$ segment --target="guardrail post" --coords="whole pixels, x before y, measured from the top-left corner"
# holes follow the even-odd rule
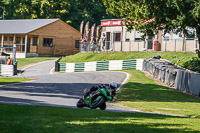
[[[59,62],[62,58],[63,57],[59,57],[59,59],[55,61],[55,72],[59,72],[59,67],[60,69]]]

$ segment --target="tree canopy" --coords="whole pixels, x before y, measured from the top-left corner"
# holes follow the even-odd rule
[[[154,35],[156,31],[160,30],[165,29],[165,33],[173,30],[175,32],[180,32],[180,31],[184,33],[184,35],[187,35],[188,33],[187,27],[195,28],[197,30],[197,34],[200,39],[200,28],[199,30],[200,24],[200,0],[103,0],[106,7],[107,12],[117,17],[124,18],[127,23],[127,27],[128,29],[132,29],[134,28],[145,33],[145,35]],[[145,23],[145,21],[152,19],[153,17],[154,21],[150,23]],[[135,22],[131,21],[133,20],[137,21]]]

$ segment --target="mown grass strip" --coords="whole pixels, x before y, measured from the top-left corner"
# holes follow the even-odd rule
[[[146,77],[144,73],[140,71],[134,70],[127,70],[126,72],[130,73],[131,74],[131,78],[129,80],[123,88],[117,95],[118,98],[117,103],[121,105],[140,110],[145,111],[155,112],[159,112],[169,114],[173,114],[182,115],[200,118],[200,100],[193,98],[193,97],[178,91],[159,85],[153,80]]]
[[[30,81],[32,79],[22,78],[12,78],[0,77],[0,85],[10,84],[15,83],[27,81]]]
[[[168,116],[160,115],[149,114],[131,113],[122,113],[103,111],[99,110],[77,109],[54,107],[27,106],[25,106],[0,104],[0,112],[1,116],[0,123],[0,129],[2,133],[6,132],[9,133],[17,132],[24,133],[28,132],[32,133],[46,132],[50,133],[61,132],[65,132],[69,133],[73,132],[80,133],[87,132],[108,133],[124,133],[145,132],[152,133],[159,132],[163,133],[192,132],[199,132],[200,128],[200,120],[196,118],[184,118]]]

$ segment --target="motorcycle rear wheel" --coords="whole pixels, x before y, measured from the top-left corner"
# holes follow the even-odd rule
[[[105,101],[105,98],[103,96],[102,98],[97,101],[98,102],[93,103],[91,107],[89,108],[93,109],[97,109],[96,108],[101,106]]]

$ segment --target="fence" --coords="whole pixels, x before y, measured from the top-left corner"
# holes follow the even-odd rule
[[[76,72],[87,71],[85,72],[91,71],[95,71],[112,70],[124,70],[131,69],[142,70],[143,66],[143,59],[134,59],[130,60],[119,60],[101,61],[90,62],[78,63],[59,63],[59,69],[57,69],[61,72]]]
[[[138,51],[153,51],[176,52],[195,52],[196,49],[200,49],[200,45],[198,40],[194,39],[189,40],[189,39],[184,41],[183,39],[161,39],[157,41],[159,42],[158,44],[154,44],[155,39],[148,39],[144,40],[138,40],[132,41],[134,40],[126,41],[114,41],[116,42],[111,41],[107,41],[99,43],[94,43],[80,42],[80,51],[85,52],[93,52],[98,51],[102,52],[107,51],[119,52],[121,51],[125,52]]]
[[[24,53],[25,51],[25,44],[15,44],[16,46],[16,52]],[[13,52],[13,44],[4,44],[3,48],[4,46],[4,50],[2,51],[7,52],[9,52],[7,53]]]

